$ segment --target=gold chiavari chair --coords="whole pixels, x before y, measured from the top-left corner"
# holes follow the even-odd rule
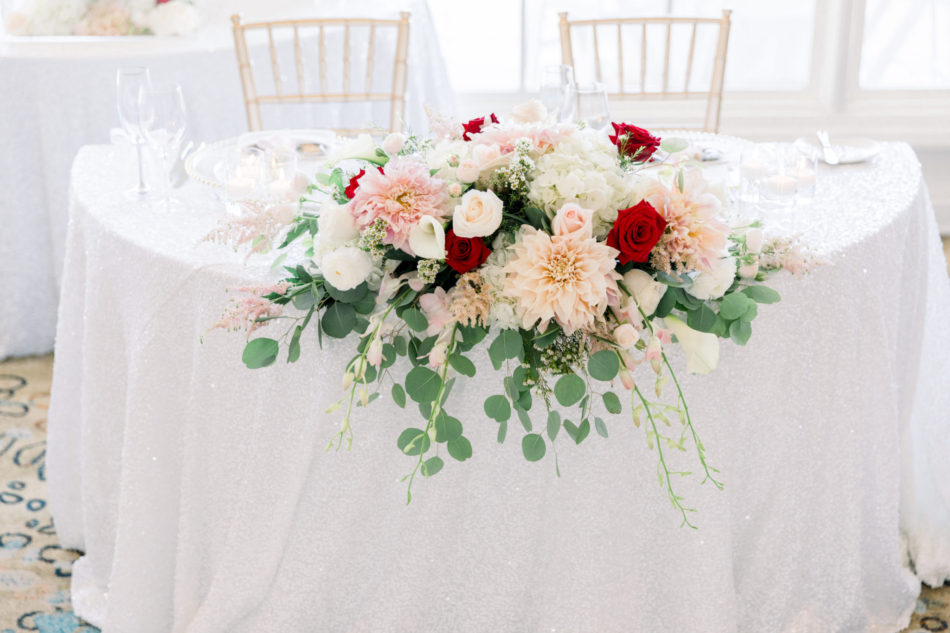
[[[608,92],[611,99],[629,100],[644,99],[679,99],[686,100],[703,98],[707,100],[703,127],[704,131],[717,132],[719,126],[724,77],[730,27],[731,10],[723,10],[721,18],[673,17],[658,17],[591,19],[570,21],[566,12],[559,13],[560,38],[563,64],[575,67],[571,33],[589,29],[592,37],[596,81],[603,82],[600,47],[598,37],[611,37],[610,31],[614,31],[617,44],[617,67],[619,90]],[[690,86],[697,46],[697,31],[701,25],[714,25],[718,26],[711,80],[709,90],[691,90]],[[692,26],[685,72],[685,79],[682,90],[675,90],[670,87],[672,34],[674,25]],[[665,28],[665,39],[662,83],[659,89],[648,89],[647,83],[648,51],[648,28],[654,25]],[[639,90],[628,91],[625,86],[624,67],[623,26],[632,25],[627,31],[640,31],[639,46],[640,65]]]
[[[234,41],[250,131],[260,130],[262,126],[261,105],[278,104],[375,102],[390,101],[390,131],[400,131],[404,119],[409,33],[409,12],[403,11],[398,19],[340,18],[301,19],[266,22],[244,23],[240,15],[232,16]],[[396,29],[396,40],[391,91],[374,90],[374,57],[376,46],[377,32],[384,29]],[[266,42],[272,70],[273,93],[261,94],[249,53],[248,32],[265,31],[267,36]],[[326,40],[327,30],[341,27],[343,32],[342,71],[342,90],[330,90],[327,67],[329,59]],[[357,79],[351,77],[351,33],[355,27],[368,27],[368,50],[365,62],[365,79],[362,92],[353,85]],[[295,83],[282,76],[278,43],[282,41],[279,36],[284,33],[292,37]],[[314,85],[312,74],[307,67],[303,42],[308,34],[316,37],[319,85]],[[370,128],[335,129],[338,134],[348,135],[378,131]]]

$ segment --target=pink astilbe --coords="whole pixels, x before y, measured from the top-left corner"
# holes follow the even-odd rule
[[[651,263],[655,268],[669,274],[687,272],[697,270],[708,271],[726,247],[730,230],[728,225],[718,217],[722,202],[715,195],[707,191],[707,185],[698,169],[682,172],[683,191],[676,182],[669,188],[659,182],[653,182],[643,197],[667,221],[667,228],[652,252]]]
[[[410,230],[426,215],[445,220],[449,213],[447,187],[443,180],[431,177],[425,164],[409,158],[394,158],[385,165],[385,174],[371,169],[360,179],[359,186],[350,204],[357,226],[362,229],[371,225],[379,218],[386,222],[386,236],[383,241],[413,255],[408,243]]]
[[[245,296],[232,300],[232,304],[209,330],[222,329],[229,331],[245,330],[248,336],[256,330],[266,325],[267,321],[261,319],[282,315],[282,306],[271,302],[266,296],[273,294],[282,295],[286,293],[291,284],[285,280],[275,284],[263,286],[233,288],[238,292],[243,293]]]
[[[247,256],[269,252],[274,246],[276,240],[293,220],[296,216],[296,205],[288,204],[268,205],[259,201],[244,201],[239,203],[242,209],[240,217],[223,219],[216,227],[201,240],[231,246],[235,251],[250,244]]]

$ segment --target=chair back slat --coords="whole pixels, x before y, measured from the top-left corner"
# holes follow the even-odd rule
[[[322,103],[391,102],[389,130],[401,130],[404,115],[406,93],[410,12],[400,12],[399,19],[354,18],[323,18],[244,23],[238,14],[232,17],[235,48],[250,130],[254,131],[262,128],[261,106],[295,103]],[[374,86],[374,74],[379,62],[375,50],[377,45],[387,46],[377,33],[382,29],[389,29],[395,43],[391,87]],[[257,81],[248,43],[250,32],[266,33],[266,49],[272,74],[272,86]],[[357,34],[369,33],[364,86],[358,86],[361,59],[353,57],[352,49]],[[328,55],[327,32],[332,27],[342,31],[342,57]],[[289,65],[289,49],[292,45],[296,80],[296,91],[289,85],[294,79],[286,80],[281,73],[281,53],[284,57],[284,66]],[[319,73],[319,83],[308,77],[308,65]],[[378,131],[378,128],[346,128],[346,132]],[[332,63],[337,70],[331,74],[327,67]],[[316,59],[314,64],[313,40],[316,40]],[[270,92],[261,92],[262,85]],[[354,84],[354,70],[357,77]]]
[[[558,13],[562,63],[575,67],[572,37],[572,29],[591,27],[594,66],[596,81],[601,82],[603,77],[598,26],[614,25],[617,30],[617,91],[608,93],[612,98],[631,99],[672,98],[681,99],[706,98],[706,108],[702,129],[708,131],[718,131],[731,20],[731,10],[723,10],[720,18],[690,17],[645,17],[569,20],[566,12]],[[718,31],[709,90],[692,90],[691,85],[695,69],[699,27],[716,27]],[[625,60],[623,38],[625,25],[640,26],[640,82],[639,91],[626,88],[624,76]],[[671,74],[675,80],[680,76],[682,55],[673,56],[673,42],[674,30],[691,27],[688,52],[685,61],[685,81],[681,91],[671,83]],[[662,75],[657,81],[656,70],[648,74],[649,57],[659,53],[659,42],[651,48],[648,35],[651,27],[657,28],[661,26],[665,27],[666,34],[663,51]],[[685,38],[677,36],[678,43]]]

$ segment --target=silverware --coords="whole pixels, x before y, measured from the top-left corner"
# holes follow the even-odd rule
[[[831,146],[830,139],[827,131],[823,129],[820,129],[815,133],[821,145],[823,154],[824,162],[830,165],[837,165],[840,161],[838,154]]]

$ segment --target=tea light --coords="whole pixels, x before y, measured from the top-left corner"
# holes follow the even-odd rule
[[[796,179],[799,184],[802,188],[809,188],[814,187],[816,180],[816,175],[814,170],[803,166],[789,170],[788,174],[792,177]]]
[[[227,193],[230,198],[235,199],[239,199],[252,196],[257,188],[257,179],[249,177],[236,173],[227,183]]]
[[[798,183],[796,179],[783,173],[779,173],[768,178],[765,182],[765,188],[770,195],[779,196],[785,196],[794,194]]]
[[[755,159],[748,159],[741,164],[741,175],[747,180],[751,182],[759,179],[766,174],[766,167],[764,163]]]
[[[293,188],[293,181],[286,178],[281,178],[271,182],[268,186],[268,192],[271,196],[278,197],[283,197],[290,193]]]

